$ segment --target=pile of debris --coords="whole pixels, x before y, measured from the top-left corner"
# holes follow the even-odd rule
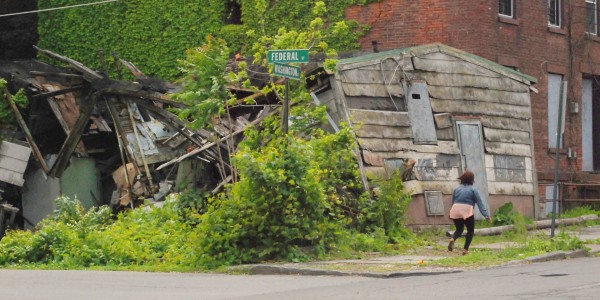
[[[59,67],[35,60],[23,61],[0,61],[0,77],[8,81],[6,97],[14,114],[18,126],[2,132],[3,140],[0,149],[0,189],[5,190],[5,201],[23,211],[24,221],[33,225],[53,211],[54,199],[61,195],[76,196],[87,208],[97,205],[109,204],[116,209],[135,206],[144,201],[159,201],[170,192],[190,188],[216,192],[227,183],[235,180],[235,171],[228,160],[243,137],[244,130],[259,123],[272,112],[277,101],[259,93],[232,87],[231,91],[241,99],[251,97],[260,104],[249,106],[240,105],[231,109],[226,117],[216,118],[211,131],[204,129],[194,130],[167,109],[182,107],[181,103],[171,101],[169,95],[177,91],[177,87],[167,82],[147,77],[131,63],[114,57],[137,78],[133,81],[111,79],[106,73],[90,69],[79,62],[47,50],[36,49],[42,54],[67,66]],[[17,107],[10,95],[24,88],[30,105],[25,109]]]

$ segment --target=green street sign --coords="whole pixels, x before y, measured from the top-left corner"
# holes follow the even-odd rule
[[[308,49],[292,49],[288,50],[268,50],[268,63],[273,63],[277,62],[282,63],[305,63],[309,62],[309,53]]]
[[[300,67],[292,66],[285,64],[275,62],[273,71],[275,75],[292,79],[299,80],[301,76],[301,69]]]

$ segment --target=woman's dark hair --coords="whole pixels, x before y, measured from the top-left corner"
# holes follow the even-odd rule
[[[464,170],[466,171],[457,179],[459,179],[461,184],[466,185],[473,185],[474,179],[474,173],[468,170]]]

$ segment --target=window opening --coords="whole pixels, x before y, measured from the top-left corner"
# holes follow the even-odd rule
[[[225,24],[231,24],[240,25],[242,24],[241,13],[241,7],[240,3],[237,2],[239,1],[228,1],[226,7]]]
[[[597,33],[597,0],[586,0],[585,6],[586,12],[586,31],[587,33],[596,35]]]
[[[500,15],[509,17],[514,18],[514,1],[512,0],[500,0],[499,3],[499,13]]]
[[[548,0],[548,21],[550,26],[561,27],[561,0]]]

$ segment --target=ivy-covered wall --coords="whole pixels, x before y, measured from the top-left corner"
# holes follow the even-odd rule
[[[108,60],[113,50],[121,57],[131,61],[147,74],[173,80],[178,75],[177,60],[184,58],[186,49],[201,46],[207,35],[222,36],[231,43],[236,43],[229,48],[236,49],[242,46],[245,39],[239,37],[248,29],[255,29],[258,33],[262,32],[259,26],[254,0],[126,0],[97,5],[51,11],[39,14],[39,23],[40,47],[74,58],[89,66],[99,69],[101,65],[98,53],[98,48],[103,48]],[[266,34],[274,34],[279,27],[284,26],[289,29],[302,29],[308,26],[311,18],[310,10],[317,0],[270,0],[270,7],[266,19]],[[343,20],[345,7],[356,4],[364,4],[374,0],[324,0],[329,10],[329,22]],[[94,2],[95,0],[47,0],[39,2],[39,9]],[[224,26],[230,16],[231,3],[237,3],[241,6],[243,26]],[[332,43],[338,48],[356,48],[359,32],[357,34]],[[355,28],[359,28],[358,24],[354,24]]]

